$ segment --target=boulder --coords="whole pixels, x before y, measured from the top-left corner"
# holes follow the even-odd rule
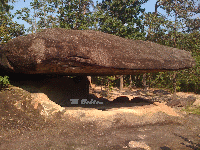
[[[190,106],[196,101],[196,97],[192,96],[189,96],[186,98],[181,99],[181,102],[179,106],[185,107]]]
[[[173,106],[180,107],[184,107],[191,106],[196,100],[197,99],[193,96],[189,96],[186,98],[181,98],[169,101],[167,104],[168,106],[175,107]]]
[[[24,36],[20,36],[11,40],[6,44],[4,44],[0,51],[0,66],[1,72],[5,69],[16,73],[33,74],[49,74],[72,75],[103,75],[126,74],[132,74],[150,72],[185,69],[195,66],[195,61],[192,57],[190,52],[157,44],[153,42],[127,39],[97,31],[87,30],[69,30],[58,28],[54,28],[52,29],[46,29],[40,32]]]
[[[77,99],[88,98],[89,88],[89,82],[86,76],[89,75],[123,75],[142,73],[184,69],[192,67],[195,65],[195,61],[192,57],[190,52],[157,44],[153,42],[127,39],[97,31],[87,30],[70,30],[58,28],[46,29],[40,32],[24,36],[20,36],[9,41],[2,46],[0,44],[0,76],[4,75],[8,75],[12,81],[19,81],[26,80],[25,82],[29,83],[34,80],[39,83],[38,87],[51,99],[63,102],[69,99]],[[74,78],[73,81],[66,76],[78,76],[81,78]],[[122,101],[120,99],[115,101]]]
[[[124,96],[119,96],[121,97],[117,97],[117,98],[113,100],[113,103],[129,103],[130,102],[128,97]]]
[[[166,105],[171,107],[178,106],[179,106],[181,102],[180,103],[180,99],[175,99],[173,100],[172,100],[168,102],[167,103]]]

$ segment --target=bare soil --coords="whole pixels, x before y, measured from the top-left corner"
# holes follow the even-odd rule
[[[133,149],[170,150],[185,150],[200,149],[200,115],[188,114],[180,110],[180,108],[172,108],[165,105],[172,94],[165,90],[152,89],[144,93],[141,88],[132,90],[126,89],[120,92],[116,89],[108,93],[100,90],[100,87],[93,87],[90,92],[91,92],[93,99],[95,96],[98,100],[106,103],[102,105],[82,105],[63,107],[49,100],[47,94],[36,92],[29,92],[23,88],[13,87],[0,92],[0,149],[3,150],[8,150],[46,149],[53,149],[58,150],[62,149],[73,150],[107,150]],[[107,103],[107,100],[111,101],[121,96],[126,97],[130,100],[136,97],[144,98],[144,101],[127,103],[122,101],[114,103]],[[195,96],[199,101],[199,96],[192,93],[177,93],[182,97],[190,95]]]

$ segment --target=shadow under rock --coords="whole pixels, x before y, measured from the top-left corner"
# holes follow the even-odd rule
[[[114,101],[109,101],[108,99],[104,98],[101,97],[101,98],[96,97],[94,94],[89,94],[89,96],[87,100],[85,99],[79,99],[78,104],[71,104],[71,102],[67,101],[64,102],[66,103],[58,104],[64,107],[74,107],[91,108],[95,108],[99,110],[105,111],[109,109],[115,108],[128,107],[141,106],[153,104],[154,103],[149,100],[138,97],[134,98],[130,100],[129,99],[128,97],[124,96],[120,96],[113,100]]]
[[[128,97],[124,96],[120,96],[113,100],[114,101],[110,101],[107,99],[103,98],[99,98],[93,94],[89,94],[89,83],[86,76],[79,76],[72,78],[64,76],[60,76],[34,75],[27,75],[23,77],[22,77],[18,80],[11,80],[11,84],[15,86],[17,86],[31,93],[42,93],[46,94],[51,101],[53,101],[59,105],[63,107],[75,107],[90,108],[94,108],[102,110],[105,110],[113,108],[128,107],[138,106],[149,105],[153,103],[150,100],[141,98],[142,97],[136,97],[130,101]]]

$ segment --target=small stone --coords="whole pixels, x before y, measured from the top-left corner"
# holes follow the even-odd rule
[[[132,148],[142,148],[146,150],[151,150],[151,149],[148,145],[143,142],[135,141],[130,141],[129,143],[129,147]]]

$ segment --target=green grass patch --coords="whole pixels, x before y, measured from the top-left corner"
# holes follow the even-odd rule
[[[186,111],[184,112],[195,114],[200,115],[200,106],[196,106],[198,107],[188,107],[181,110],[184,111]]]

